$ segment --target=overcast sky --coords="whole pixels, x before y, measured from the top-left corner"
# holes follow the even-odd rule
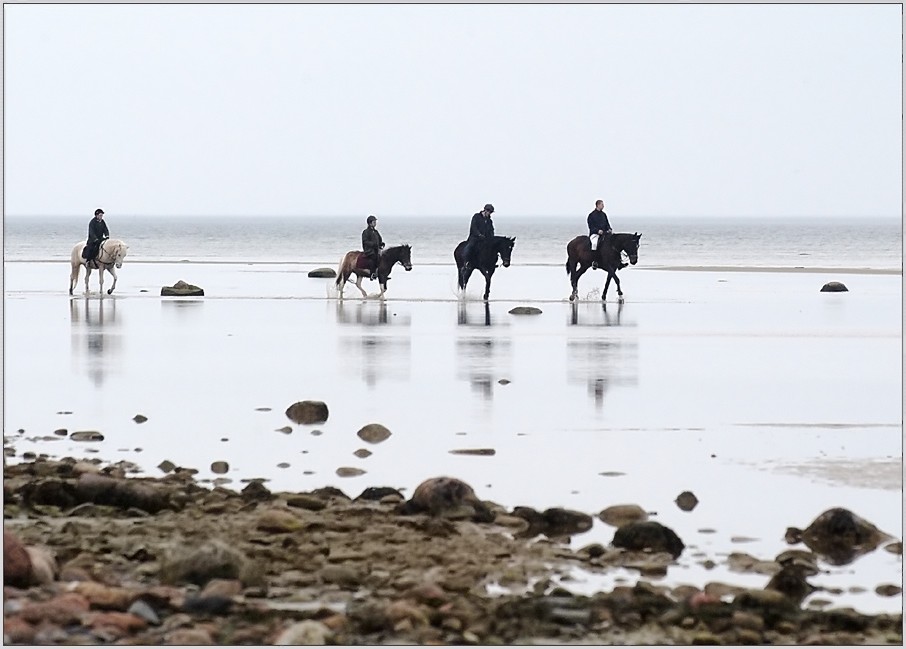
[[[898,5],[177,5],[4,5],[4,215],[91,215],[99,205],[110,215],[470,215],[490,200],[498,215],[538,215],[582,218],[603,197],[610,217],[718,215],[898,216],[902,206],[902,15]]]

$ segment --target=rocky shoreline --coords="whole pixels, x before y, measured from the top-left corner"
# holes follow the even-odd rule
[[[592,525],[588,515],[559,508],[540,512],[523,506],[510,510],[478,498],[469,486],[451,477],[423,482],[408,501],[397,489],[375,486],[356,496],[330,487],[303,493],[271,493],[262,481],[251,481],[240,491],[199,485],[190,471],[177,468],[162,478],[131,478],[129,467],[68,458],[58,461],[38,459],[4,468],[4,644],[477,644],[903,644],[902,614],[866,615],[844,608],[815,611],[801,608],[818,556],[848,556],[871,550],[901,552],[901,544],[845,510],[832,510],[804,530],[789,529],[789,542],[804,541],[809,550],[791,549],[763,566],[766,588],[751,589],[722,584],[668,588],[655,583],[684,548],[681,540],[668,528],[634,517],[632,508],[613,512],[614,542],[573,549],[563,541]],[[573,595],[555,580],[574,567],[601,571],[617,566],[635,569],[642,575],[637,583],[588,596]]]

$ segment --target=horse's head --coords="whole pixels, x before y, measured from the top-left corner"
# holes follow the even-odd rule
[[[498,238],[497,245],[497,251],[500,255],[503,267],[509,267],[511,260],[511,256],[515,243],[515,237],[508,237],[502,236]]]
[[[402,245],[387,249],[384,253],[384,255],[389,261],[391,266],[396,263],[400,263],[406,271],[411,271],[412,267],[411,258],[411,245],[407,244]]]
[[[400,262],[403,266],[406,271],[412,271],[411,254],[411,245],[405,244],[401,246],[401,255]]]
[[[631,235],[627,234],[621,242],[619,248],[628,255],[630,264],[632,265],[636,265],[638,261],[638,250],[640,242],[640,239],[642,235],[636,232],[635,234]]]
[[[125,257],[128,250],[128,246],[120,241],[117,245],[114,251],[114,263],[117,268],[121,268]]]

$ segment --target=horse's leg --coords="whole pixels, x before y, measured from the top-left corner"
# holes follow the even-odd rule
[[[572,293],[570,297],[570,301],[575,301],[578,296],[578,280],[586,271],[589,267],[589,264],[580,260],[577,268],[574,269],[571,273]]]
[[[607,273],[607,279],[606,279],[602,295],[602,301],[606,300],[606,296],[611,280],[617,278],[614,272],[608,268],[606,269]]]
[[[486,286],[483,298],[486,302],[489,298],[490,289],[491,283],[491,279],[494,271],[484,273],[486,281]]]
[[[112,294],[115,288],[117,281],[118,277],[115,270],[115,266],[111,265],[109,269],[110,274],[113,276],[113,283],[111,287],[107,292],[108,295]]]
[[[361,293],[363,298],[367,298],[367,292],[363,289],[361,284],[362,280],[362,275],[359,275],[357,271],[356,274],[356,281],[355,286],[359,289]]]
[[[104,265],[100,264],[98,266],[99,288],[99,296],[103,298],[104,290],[104,275],[105,269]]]
[[[89,291],[89,278],[91,273],[91,269],[86,262],[85,269],[86,267],[85,280],[85,292],[86,296],[88,295]]]
[[[618,300],[621,304],[623,301],[623,294],[621,290],[620,281],[615,270],[613,276],[619,298]]]
[[[80,262],[72,265],[71,271],[69,291],[69,295],[73,295],[74,287],[78,280],[80,272],[81,266]]]

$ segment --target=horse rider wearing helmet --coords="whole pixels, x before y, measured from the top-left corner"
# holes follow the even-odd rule
[[[88,236],[86,245],[82,252],[82,257],[86,260],[86,264],[90,264],[98,256],[102,242],[109,237],[109,231],[107,225],[104,220],[104,211],[99,208],[95,210],[94,216],[89,223],[88,230]]]
[[[473,265],[473,256],[478,243],[488,241],[494,237],[494,227],[491,215],[494,211],[494,206],[488,202],[481,211],[474,214],[471,220],[469,234],[466,245],[463,251],[463,257],[464,261],[463,268],[463,273]]]
[[[372,280],[377,279],[377,274],[380,252],[384,247],[384,243],[381,236],[376,228],[377,219],[374,215],[370,215],[366,220],[367,227],[362,233],[362,241],[363,253],[368,260],[372,272],[370,278]]]

